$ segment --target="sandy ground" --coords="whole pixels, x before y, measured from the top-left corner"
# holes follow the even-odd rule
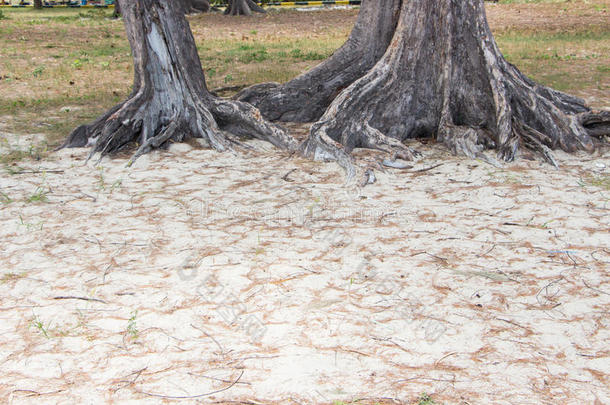
[[[425,156],[412,169],[377,172],[377,183],[361,189],[344,185],[342,171],[334,164],[316,163],[279,154],[258,142],[259,152],[223,154],[182,145],[141,158],[130,169],[123,158],[85,164],[86,150],[59,151],[47,161],[21,163],[22,173],[0,176],[0,271],[0,397],[10,403],[165,403],[182,397],[187,403],[328,403],[357,400],[361,403],[415,403],[423,391],[444,404],[537,403],[560,404],[609,403],[610,279],[610,191],[594,179],[608,178],[610,153],[572,156],[557,153],[562,169],[523,159],[500,170],[487,164],[451,156],[438,146],[414,144]],[[47,202],[27,201],[35,194]]]

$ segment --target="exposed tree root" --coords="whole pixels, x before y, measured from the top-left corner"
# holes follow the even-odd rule
[[[559,149],[569,152],[595,150],[594,137],[599,138],[609,134],[609,112],[592,113],[583,100],[534,83],[504,59],[494,40],[486,19],[482,0],[430,0],[426,1],[405,1],[396,33],[385,55],[368,74],[354,83],[337,97],[317,124],[313,126],[310,135],[302,149],[313,158],[339,156],[337,160],[352,174],[344,156],[333,149],[338,149],[347,154],[357,147],[379,149],[404,159],[412,158],[414,153],[401,143],[409,138],[432,137],[445,144],[453,153],[486,160],[493,165],[499,162],[483,153],[487,149],[496,149],[498,158],[510,162],[524,149],[557,166],[552,150]]]
[[[236,99],[250,103],[259,108],[264,117],[273,121],[312,122],[320,118],[335,97],[345,88],[368,72],[383,55],[393,35],[399,15],[401,0],[365,0],[363,4],[354,28],[347,42],[328,59],[316,67],[285,84],[273,83],[258,84],[243,90],[237,95]]]
[[[597,112],[589,112],[581,113],[578,117],[580,123],[587,131],[590,136],[595,139],[602,139],[605,137],[610,137],[610,111],[601,111]]]
[[[335,140],[327,134],[324,122],[318,122],[312,126],[309,138],[302,144],[300,149],[302,154],[317,161],[336,161],[339,165],[345,169],[348,182],[353,180],[357,172],[354,162],[349,152],[345,149],[341,143]]]

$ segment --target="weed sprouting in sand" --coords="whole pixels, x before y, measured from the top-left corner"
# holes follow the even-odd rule
[[[49,325],[45,326],[41,319],[36,315],[34,313],[34,316],[32,320],[31,326],[38,330],[42,335],[48,339],[50,339],[49,331],[48,326]]]
[[[430,395],[424,392],[419,397],[417,401],[417,405],[433,405],[438,404],[438,403],[434,401]]]
[[[8,283],[9,282],[18,280],[24,278],[26,275],[26,273],[20,273],[8,272],[10,273],[5,273],[0,279],[0,284]]]
[[[19,216],[19,224],[20,226],[24,226],[28,231],[35,230],[41,230],[43,229],[44,221],[40,221],[36,223],[31,223],[25,222],[21,214]]]
[[[128,320],[126,331],[129,336],[132,340],[136,340],[138,338],[139,330],[138,332],[137,321],[137,315],[138,311],[137,310],[132,312],[131,316]]]
[[[2,205],[7,205],[13,202],[13,200],[5,193],[1,191],[0,192],[0,203],[4,204]]]
[[[47,195],[49,190],[45,190],[42,186],[38,186],[34,193],[27,197],[27,202],[34,203],[44,203],[48,202],[48,198]]]

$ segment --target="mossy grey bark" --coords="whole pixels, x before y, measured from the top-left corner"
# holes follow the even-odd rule
[[[180,5],[176,2],[160,0],[131,0],[121,2],[123,17],[134,60],[134,89],[128,100],[114,107],[93,123],[79,127],[66,140],[65,147],[82,147],[90,144],[93,153],[98,152],[103,155],[116,152],[131,144],[139,145],[134,157],[174,142],[180,142],[190,138],[200,138],[209,146],[219,151],[230,149],[236,142],[230,134],[254,137],[268,141],[282,149],[295,150],[297,142],[281,128],[264,120],[258,110],[246,103],[225,100],[215,97],[208,92],[200,61],[191,31]]]

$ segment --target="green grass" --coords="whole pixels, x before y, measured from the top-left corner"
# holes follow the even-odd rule
[[[45,326],[38,316],[34,315],[31,325],[41,333],[45,338],[50,339],[49,329],[49,325]]]
[[[418,399],[417,401],[417,405],[430,405],[439,404],[433,400],[431,396],[426,393],[422,393]]]
[[[3,153],[0,153],[0,163],[6,166],[12,163],[14,163],[25,159],[40,160],[47,154],[48,150],[47,146],[45,142],[41,144],[37,145],[30,145],[28,149],[24,150],[20,149],[11,149]]]
[[[0,192],[0,203],[3,205],[7,205],[12,203],[13,201],[8,195],[1,191]]]
[[[137,311],[133,311],[135,312],[132,312],[131,317],[129,318],[127,326],[126,331],[130,338],[134,340],[138,338],[139,333],[137,325]]]
[[[581,187],[592,186],[600,188],[607,191],[610,191],[610,175],[605,174],[593,175],[595,174],[590,174],[585,177],[580,179],[578,183]]]
[[[16,273],[10,272],[2,275],[0,279],[0,284],[8,283],[10,282],[19,280],[26,277],[26,273]]]
[[[30,195],[26,200],[31,203],[44,203],[48,202],[48,196],[47,198],[48,191],[43,189],[42,187],[38,187],[33,194]]]
[[[591,27],[584,31],[543,32],[527,31],[506,31],[500,33],[495,37],[507,60],[517,66],[534,80],[559,90],[577,94],[585,89],[593,89],[605,92],[609,91],[608,82],[608,55],[610,55],[610,29],[606,27]]]

